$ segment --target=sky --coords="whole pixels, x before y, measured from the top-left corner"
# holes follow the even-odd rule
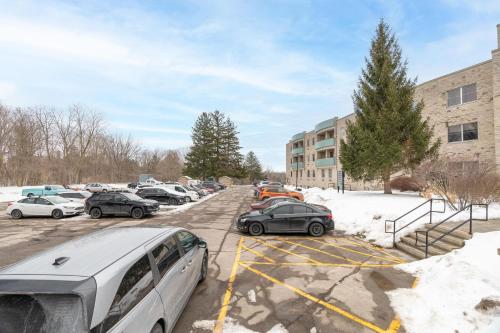
[[[397,1],[326,1],[272,0],[170,1],[94,0],[76,1],[36,0],[0,0],[0,102],[12,106],[47,105],[62,109],[78,102],[103,114],[109,131],[131,136],[146,148],[189,148],[192,125],[201,112],[219,110],[229,116],[238,126],[243,153],[253,150],[266,168],[285,170],[285,145],[294,133],[312,129],[319,121],[352,113],[352,96],[377,24],[381,18],[388,22],[398,38],[408,65],[409,75],[422,82],[491,58],[491,50],[496,49],[496,24],[500,23],[500,1],[471,0]]]

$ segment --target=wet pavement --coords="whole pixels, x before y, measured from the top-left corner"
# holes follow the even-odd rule
[[[257,332],[267,332],[272,328],[283,327],[289,332],[404,332],[391,307],[385,292],[397,288],[408,288],[414,284],[413,277],[392,267],[406,260],[399,252],[378,248],[357,238],[332,232],[318,239],[306,235],[283,236],[277,235],[253,237],[239,233],[233,226],[234,219],[247,209],[252,200],[252,188],[241,186],[231,188],[185,211],[171,214],[160,214],[141,220],[126,218],[106,218],[96,221],[85,217],[66,218],[61,220],[45,219],[33,219],[13,220],[7,217],[0,217],[0,266],[7,265],[39,251],[94,230],[109,227],[131,225],[173,225],[185,227],[206,240],[210,251],[209,274],[206,281],[198,286],[178,322],[174,332],[222,332],[223,325],[250,329]]]

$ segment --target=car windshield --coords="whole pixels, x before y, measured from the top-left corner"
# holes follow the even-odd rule
[[[61,204],[71,202],[68,199],[60,197],[46,197],[46,199],[54,204]]]
[[[0,295],[0,311],[2,320],[0,322],[0,331],[9,333],[20,332],[48,332],[53,333],[82,332],[86,331],[85,326],[85,320],[82,301],[80,297],[73,295],[34,294],[32,295]]]
[[[135,194],[129,193],[120,193],[124,196],[130,200],[143,200],[143,199]]]

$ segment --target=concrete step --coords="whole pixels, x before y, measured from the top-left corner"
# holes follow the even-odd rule
[[[460,239],[449,236],[445,236],[436,242],[432,245],[444,251],[448,252],[462,247],[464,241]],[[429,232],[429,237],[428,241],[431,243],[435,241],[435,240],[443,234],[440,233],[435,233],[434,238]],[[419,240],[418,245],[425,245],[425,234],[419,234]],[[416,233],[411,233],[404,237],[408,237],[411,238],[414,245],[416,240]]]
[[[425,247],[423,246],[419,247],[415,246],[415,239],[408,236],[406,236],[401,238],[401,242],[413,247],[418,250],[420,250],[425,253]],[[429,256],[434,255],[441,255],[446,253],[450,251],[447,251],[435,246],[436,245],[433,245],[428,247],[428,252]],[[424,245],[421,242],[420,245]]]
[[[472,237],[469,233],[461,230],[455,230],[450,233],[450,235],[465,240],[471,239]],[[449,225],[440,225],[434,228],[435,231],[439,231],[441,234],[447,232],[453,228],[455,226]],[[436,225],[429,224],[425,224],[425,228],[429,229]]]
[[[399,242],[396,244],[396,248],[401,251],[415,258],[419,259],[423,259],[425,258],[425,254],[424,251],[421,250],[416,248],[415,247],[402,242]]]

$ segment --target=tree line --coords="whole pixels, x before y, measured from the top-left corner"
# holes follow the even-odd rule
[[[161,179],[176,180],[182,173],[183,159],[180,153],[174,150],[152,149],[144,148],[130,136],[108,133],[102,114],[88,107],[76,104],[62,110],[47,106],[19,107],[10,107],[0,104],[0,184],[21,186],[39,184],[70,184],[86,182],[126,182],[136,180],[139,173],[152,173]]]

